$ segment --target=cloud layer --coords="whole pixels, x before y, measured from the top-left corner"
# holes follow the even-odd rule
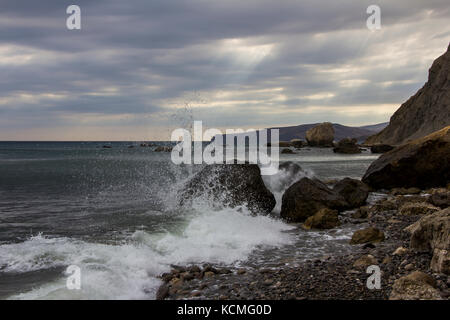
[[[327,121],[358,125],[387,121],[397,107],[424,84],[431,62],[446,50],[450,38],[450,4],[447,0],[437,1],[402,0],[377,2],[381,9],[381,30],[371,32],[366,27],[368,1],[271,1],[259,0],[237,1],[180,0],[176,1],[114,0],[39,1],[7,0],[0,4],[0,140],[128,140],[169,139],[171,130],[192,113],[195,120],[203,120],[207,127],[230,128],[255,128]],[[81,7],[82,30],[66,30],[66,7],[74,3]],[[191,110],[184,115],[185,107]]]

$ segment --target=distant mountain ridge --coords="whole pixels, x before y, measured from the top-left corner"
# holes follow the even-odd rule
[[[332,124],[335,132],[334,139],[336,142],[344,138],[354,138],[361,142],[385,128],[388,124],[388,122],[358,127],[347,126],[335,123]],[[267,129],[279,129],[279,141],[290,141],[293,139],[300,139],[306,141],[306,131],[321,123],[314,123],[312,124],[306,124],[294,126],[282,127],[273,127]],[[233,134],[234,137],[240,134]],[[270,131],[268,136],[270,137]]]
[[[384,129],[388,124],[387,122],[378,124],[358,127],[354,127],[342,125],[337,123],[333,123],[333,127],[335,132],[334,140],[338,141],[344,138],[354,138],[361,142],[370,136]],[[313,124],[306,124],[294,126],[284,127],[274,127],[269,129],[279,129],[279,135],[280,141],[289,141],[293,139],[298,139],[305,140],[306,131],[310,129],[319,124],[318,122]]]

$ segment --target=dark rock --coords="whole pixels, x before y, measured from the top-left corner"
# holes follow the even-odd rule
[[[384,241],[385,237],[383,232],[378,229],[373,227],[369,227],[369,228],[358,230],[354,233],[351,240],[350,239],[350,244],[355,244],[374,243]]]
[[[450,191],[445,190],[447,191],[437,192],[433,193],[430,197],[429,202],[432,204],[441,208],[446,208],[450,206]]]
[[[328,122],[324,122],[326,123],[319,124],[314,127],[306,132],[306,138],[308,145],[312,146],[329,147],[333,147],[334,133],[334,129],[332,124]]]
[[[276,202],[274,196],[266,187],[262,179],[259,167],[255,164],[217,164],[206,166],[191,179],[187,184],[184,191],[180,196],[180,204],[185,205],[194,198],[199,197],[206,196],[213,199],[215,203],[222,205],[234,207],[242,205],[246,205],[251,212],[256,213],[270,213],[275,206]]]
[[[348,205],[344,198],[329,188],[319,180],[312,180],[308,178],[303,178],[295,183],[286,190],[282,198],[282,205],[280,215],[283,218],[291,222],[303,222],[309,217],[313,215],[322,208],[327,208],[340,210],[348,207]]]
[[[406,228],[407,231],[411,233],[410,246],[413,249],[420,252],[429,252],[433,254],[433,257],[431,261],[431,268],[433,271],[443,273],[449,275],[450,271],[450,208],[448,208],[423,217],[420,220]]]
[[[281,154],[295,154],[295,152],[291,149],[287,148],[283,148],[285,149],[282,149]]]
[[[371,209],[367,206],[363,206],[359,208],[353,213],[352,214],[352,218],[357,219],[366,219],[368,217],[369,209]]]
[[[361,153],[361,150],[357,144],[357,140],[356,139],[344,138],[338,142],[333,150],[335,153],[352,154],[356,154]]]
[[[369,189],[367,185],[358,180],[349,178],[344,178],[346,179],[341,180],[334,186],[333,190],[343,197],[348,203],[350,208],[358,207],[364,205],[369,194]]]
[[[290,142],[293,147],[297,148],[301,148],[307,146],[307,143],[305,141],[298,139],[292,139]]]
[[[156,300],[164,300],[169,294],[169,288],[165,283],[158,288],[156,295]]]
[[[446,186],[450,178],[450,126],[423,138],[410,142],[382,155],[370,165],[362,180],[363,182],[376,189],[402,187],[415,187],[424,188],[442,186]]]
[[[378,144],[370,147],[371,152],[374,153],[385,153],[390,151],[395,148],[394,147],[390,145],[384,144]]]
[[[420,271],[416,271],[406,276],[402,277],[398,279],[394,282],[393,289],[389,298],[391,300],[442,300],[438,290],[434,287],[436,286],[435,281],[432,277]]]
[[[314,215],[307,218],[303,226],[306,229],[331,229],[336,227],[340,225],[338,217],[338,211],[329,209],[327,208],[323,208],[314,214]]]

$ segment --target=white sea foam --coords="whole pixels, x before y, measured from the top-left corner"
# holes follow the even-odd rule
[[[153,298],[160,282],[156,276],[170,269],[170,264],[184,264],[208,262],[230,264],[234,262],[245,260],[257,246],[282,246],[292,241],[284,231],[292,228],[280,221],[264,216],[252,216],[243,208],[232,209],[226,208],[221,210],[197,212],[180,234],[151,234],[144,231],[136,231],[126,243],[114,245],[93,243],[67,238],[47,238],[42,235],[34,236],[23,243],[0,245],[0,263],[3,267],[3,272],[24,272],[60,266],[76,265],[81,268],[82,290],[67,290],[65,284],[66,279],[63,274],[58,280],[43,285],[39,288],[10,297],[14,299],[136,299]]]

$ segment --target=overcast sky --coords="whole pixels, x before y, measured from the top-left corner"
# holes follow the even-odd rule
[[[363,125],[388,121],[393,112],[425,83],[431,63],[448,48],[450,37],[450,4],[449,0],[339,1],[192,0],[188,1],[150,0],[61,0],[47,1],[1,0],[0,5],[0,140],[168,140],[173,129],[181,125],[191,115],[209,128],[258,128],[328,121],[349,125]],[[81,7],[81,30],[67,30],[66,25],[66,9],[71,3]],[[367,6],[377,4],[381,9],[381,30],[371,31],[366,28]]]

